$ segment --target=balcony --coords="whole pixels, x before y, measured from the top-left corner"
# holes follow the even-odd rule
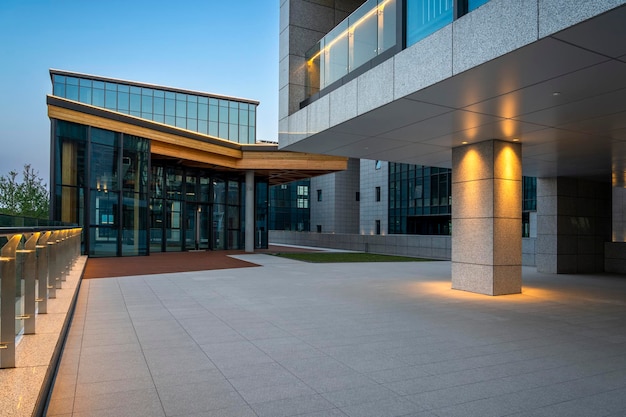
[[[312,48],[306,53],[306,83],[307,97],[311,97],[355,70],[397,45],[399,37],[397,32],[398,10],[398,0],[368,0],[347,18],[327,34]]]
[[[301,103],[302,108],[318,97],[323,90],[328,91],[350,80],[405,48],[414,44],[453,22],[457,18],[474,10],[490,0],[368,0],[318,42],[305,54],[306,64],[305,91],[306,99]]]

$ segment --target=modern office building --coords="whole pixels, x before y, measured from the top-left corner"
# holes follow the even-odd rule
[[[53,220],[75,223],[84,228],[83,252],[91,257],[148,255],[153,252],[194,250],[247,249],[267,247],[268,213],[268,186],[344,169],[348,166],[346,158],[277,150],[276,144],[256,143],[256,101],[56,70],[50,70],[54,93],[46,98],[51,122],[51,208]]]
[[[522,228],[522,175],[537,178],[537,219],[536,264],[539,272],[568,273],[626,270],[624,190],[626,159],[626,0],[565,2],[554,0],[367,0],[318,2],[303,0],[281,0],[279,145],[281,149],[451,169],[452,287],[487,294],[517,293],[521,290]]]

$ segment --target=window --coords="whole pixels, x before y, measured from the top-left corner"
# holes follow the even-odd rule
[[[322,225],[318,225],[316,226],[317,232],[317,233],[321,233],[322,231]]]
[[[317,201],[322,201],[322,190],[319,190],[318,188],[317,193]]]
[[[308,199],[302,198],[298,198],[297,201],[297,208],[301,209],[305,209],[308,208]]]
[[[287,188],[287,184],[281,184],[280,188],[284,190],[288,189]]]
[[[375,220],[376,234],[379,235],[381,234],[381,224],[380,220]]]
[[[382,162],[380,160],[376,160],[375,164],[375,168],[376,170],[380,170],[382,166]]]
[[[358,191],[357,190],[356,195],[355,197],[356,201],[360,201],[360,192]]]
[[[300,185],[297,188],[297,195],[302,196],[308,196],[308,186],[304,186]]]
[[[376,202],[380,202],[381,200],[381,187],[376,187]]]

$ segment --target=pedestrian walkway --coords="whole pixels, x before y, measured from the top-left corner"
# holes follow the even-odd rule
[[[626,416],[626,278],[622,276],[544,275],[524,267],[524,294],[492,297],[450,290],[450,262],[317,264],[303,263],[263,254],[235,256],[261,267],[136,276],[83,281],[48,410],[48,416],[210,416],[244,417],[253,416],[354,417],[417,416],[424,417],[483,416]]]

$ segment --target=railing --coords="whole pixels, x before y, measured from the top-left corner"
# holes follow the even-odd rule
[[[358,73],[357,69],[366,70],[368,63],[373,66],[404,48],[416,43],[451,23],[456,19],[476,9],[490,0],[368,0],[326,35],[306,53],[305,99],[300,106],[305,106],[319,97],[320,91],[342,79],[345,83]]]
[[[82,229],[78,227],[0,227],[0,368],[15,368],[15,348],[22,334],[35,334],[37,315],[47,313],[48,299],[56,298],[56,291],[62,289],[63,283],[80,255],[81,235]]]
[[[353,13],[325,36],[311,49],[306,53],[306,76],[307,97],[310,97],[347,74],[371,60],[383,52],[395,46],[398,42],[396,26],[397,21],[396,0],[368,0]]]

